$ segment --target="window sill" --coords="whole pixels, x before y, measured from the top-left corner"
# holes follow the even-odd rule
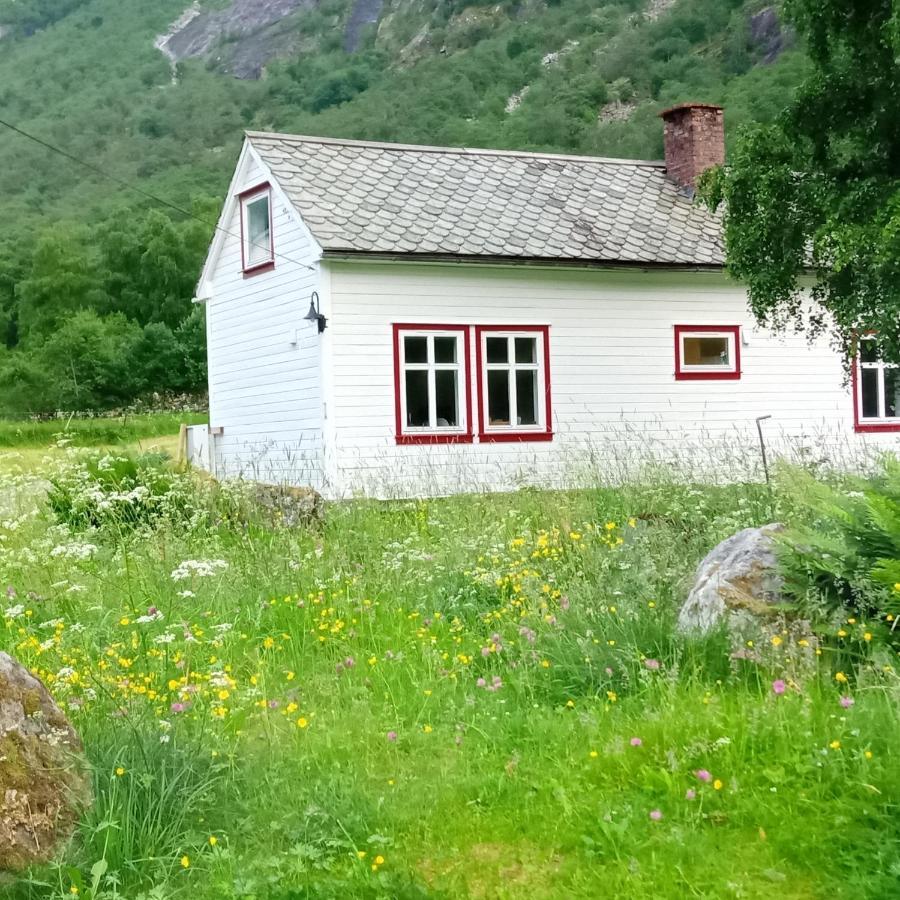
[[[549,431],[533,432],[513,431],[508,432],[483,432],[479,433],[479,442],[484,443],[527,442],[548,442],[553,440],[553,433]]]
[[[703,380],[717,381],[722,380],[741,380],[741,371],[731,372],[705,372],[675,371],[675,381],[688,381],[692,380],[696,381]]]
[[[275,264],[274,260],[268,260],[263,262],[244,268],[243,273],[244,278],[246,278],[272,270],[275,268]]]
[[[397,445],[437,445],[460,444],[469,444],[473,443],[473,436],[471,433],[465,434],[460,434],[403,434],[395,436]]]
[[[891,433],[900,432],[900,421],[895,422],[861,422],[855,423],[854,428],[855,432],[860,433]]]

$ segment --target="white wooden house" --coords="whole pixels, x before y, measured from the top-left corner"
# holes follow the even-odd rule
[[[759,469],[757,418],[773,451],[841,459],[896,444],[900,430],[900,372],[863,355],[848,386],[838,356],[825,344],[761,332],[748,312],[745,289],[724,275],[721,222],[691,198],[698,172],[725,157],[722,112],[718,107],[687,105],[665,112],[666,163],[500,151],[411,146],[248,132],[197,293],[207,310],[210,408],[209,433],[191,435],[197,460],[218,475],[313,486],[334,497],[360,493],[389,496],[563,484],[618,475],[653,460],[669,460],[731,478]]]

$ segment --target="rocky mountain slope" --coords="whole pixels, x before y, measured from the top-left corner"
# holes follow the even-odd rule
[[[220,197],[244,128],[277,129],[377,139],[544,149],[657,158],[661,148],[656,112],[664,105],[688,99],[725,102],[730,131],[743,121],[773,117],[796,82],[803,61],[775,6],[756,0],[509,0],[487,5],[451,0],[118,0],[0,0],[0,107],[5,118],[109,171],[186,205],[194,196]],[[112,207],[142,201],[7,132],[0,132],[0,188],[7,213],[0,225],[0,239],[18,239],[59,216],[91,223]]]

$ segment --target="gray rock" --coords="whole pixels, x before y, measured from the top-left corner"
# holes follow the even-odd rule
[[[71,835],[80,816],[92,801],[91,784],[80,739],[42,683],[6,653],[0,652],[0,872],[16,872],[36,863],[48,861]]]
[[[693,586],[679,613],[678,624],[680,630],[707,632],[726,618],[729,625],[740,624],[750,618],[767,616],[777,612],[782,598],[783,581],[778,571],[772,536],[784,529],[782,525],[774,523],[760,527],[744,529],[714,547],[698,566]]]
[[[324,500],[315,489],[258,483],[254,485],[254,501],[272,525],[291,528],[305,526],[317,523],[324,519]]]
[[[763,63],[769,64],[775,61],[785,51],[793,47],[796,42],[796,35],[790,27],[782,27],[777,9],[773,7],[765,7],[749,17],[749,41],[755,52],[760,55]]]

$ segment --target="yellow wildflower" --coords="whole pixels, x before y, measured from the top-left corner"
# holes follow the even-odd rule
[[[837,740],[833,740],[829,745],[829,747],[833,750],[839,750],[841,747],[841,743]]]
[[[180,860],[180,864],[183,868],[187,869],[190,865],[190,860],[187,855],[183,855]]]
[[[723,786],[723,782],[719,779],[715,779],[713,783],[713,788],[717,791],[721,790]]]

